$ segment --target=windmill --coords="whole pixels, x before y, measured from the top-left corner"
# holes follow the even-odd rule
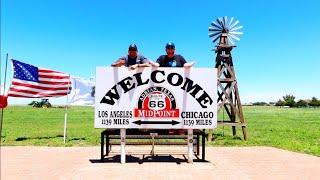
[[[234,19],[233,17],[229,19],[226,16],[221,18],[217,18],[216,20],[211,22],[211,26],[209,28],[209,36],[212,40],[213,44],[214,43],[218,42],[215,49],[214,49],[217,54],[216,57],[217,78],[218,94],[218,114],[223,108],[227,114],[229,119],[225,121],[224,119],[218,121],[218,125],[228,126],[232,127],[233,136],[237,135],[236,134],[236,127],[241,127],[243,135],[244,140],[247,140],[247,126],[243,114],[238,88],[231,52],[235,46],[235,42],[240,40],[240,36],[243,34],[241,31],[243,27],[239,23],[239,21]],[[209,142],[212,138],[212,131],[209,131]]]

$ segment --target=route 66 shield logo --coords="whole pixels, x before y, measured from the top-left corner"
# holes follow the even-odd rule
[[[167,97],[163,94],[157,93],[153,93],[149,95],[149,99],[148,106],[149,109],[156,110],[156,111],[165,109],[166,107],[165,98]]]

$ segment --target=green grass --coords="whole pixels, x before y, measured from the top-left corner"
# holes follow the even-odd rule
[[[217,146],[270,146],[289,150],[298,152],[302,152],[315,155],[320,156],[320,108],[291,108],[269,107],[263,107],[244,107],[244,113],[248,128],[249,140],[245,141],[241,140],[242,136],[241,128],[237,128],[237,136],[233,137],[231,127],[219,127],[214,132],[214,141],[209,143],[210,145]],[[221,113],[219,117],[222,117]]]
[[[241,129],[237,129],[237,134],[234,138],[230,127],[220,127],[214,130],[214,141],[207,144],[213,146],[271,146],[298,152],[302,152],[315,155],[320,157],[320,108],[290,108],[268,107],[244,107],[245,118],[248,125],[249,140],[243,142]],[[68,111],[68,139],[66,145],[63,144],[64,109],[58,108],[40,109],[23,106],[12,106],[5,110],[3,126],[2,141],[2,145],[29,145],[52,146],[91,146],[100,144],[100,129],[94,129],[93,120],[93,107],[71,107]]]
[[[4,113],[3,131],[2,136],[4,136],[2,144],[5,145],[34,145],[57,146],[64,146],[63,141],[64,115],[64,108],[35,108],[24,106],[13,106],[6,109]],[[93,120],[94,112],[92,107],[72,107],[68,109],[68,115],[67,132],[68,138],[66,146],[79,146],[98,145],[100,142],[100,129],[95,129],[94,127]]]

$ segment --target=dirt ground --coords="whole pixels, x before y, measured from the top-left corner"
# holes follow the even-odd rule
[[[158,155],[153,157],[148,154],[151,150],[151,146],[127,146],[127,152],[135,155],[127,155],[127,164],[119,164],[119,147],[113,147],[111,157],[102,162],[100,160],[100,147],[1,147],[1,179],[96,179],[159,179],[230,179],[320,179],[320,157],[313,156],[269,147],[206,147],[206,158],[207,162],[201,162],[197,161],[195,156],[195,162],[191,164],[186,163],[186,158],[181,154],[186,154],[188,148],[175,146],[167,147],[156,147],[155,151]]]

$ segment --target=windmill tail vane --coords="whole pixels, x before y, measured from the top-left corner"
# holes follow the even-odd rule
[[[240,30],[242,30],[243,26],[240,25],[238,20],[235,20],[232,16],[229,20],[227,16],[224,17],[221,17],[216,19],[216,20],[211,22],[209,29],[209,36],[212,40],[213,43],[217,42],[219,39],[219,45],[230,45],[228,44],[234,45],[235,43],[235,41],[239,41],[240,40],[240,36],[244,33]]]

